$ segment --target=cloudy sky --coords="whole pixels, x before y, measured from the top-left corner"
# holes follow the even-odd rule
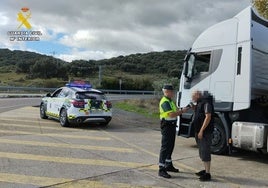
[[[100,59],[135,53],[143,53],[153,51],[176,50],[188,49],[191,45],[196,37],[206,28],[220,21],[233,17],[241,10],[250,5],[251,0],[1,0],[0,13],[0,48],[8,48],[12,50],[26,50],[54,56],[69,61],[76,59]],[[28,12],[22,12],[25,19],[30,12],[30,15],[26,20],[32,26],[31,31],[41,31],[42,35],[39,42],[33,42],[10,41],[10,36],[7,31],[28,31],[24,24],[18,29],[22,22],[17,20],[18,14],[24,6],[30,9]]]

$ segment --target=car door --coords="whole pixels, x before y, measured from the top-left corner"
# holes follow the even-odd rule
[[[60,115],[60,111],[62,108],[66,100],[69,96],[71,92],[70,91],[68,88],[62,88],[61,92],[58,95],[54,104],[54,111],[57,115],[58,116]]]
[[[58,97],[61,92],[63,88],[60,88],[56,90],[52,93],[51,97],[48,98],[47,103],[47,114],[51,116],[56,116],[57,112],[56,110],[57,108],[57,103]]]

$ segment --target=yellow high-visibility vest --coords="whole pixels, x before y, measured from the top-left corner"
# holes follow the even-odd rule
[[[159,105],[160,115],[160,119],[163,120],[161,119],[170,120],[176,120],[176,118],[171,118],[167,115],[171,112],[176,112],[177,110],[177,108],[175,104],[172,100],[165,96],[164,95],[160,101]]]

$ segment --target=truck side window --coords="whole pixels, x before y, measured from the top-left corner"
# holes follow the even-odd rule
[[[203,73],[209,72],[210,62],[211,57],[211,53],[208,53],[204,54],[197,54],[196,59],[195,65],[196,73],[200,73],[205,72]]]
[[[187,62],[187,70],[185,76],[189,79],[195,79],[193,78],[200,75],[200,74],[209,72],[210,62],[211,57],[211,53],[209,52],[204,52],[206,53],[201,53],[191,54]]]
[[[184,85],[185,90],[186,89],[189,89],[197,83],[204,79],[205,78],[209,75],[211,58],[211,51],[207,51],[205,52],[191,53],[186,60],[184,68],[184,75],[186,78]]]

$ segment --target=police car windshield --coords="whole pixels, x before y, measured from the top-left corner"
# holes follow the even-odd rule
[[[99,100],[104,100],[106,99],[104,94],[103,93],[91,92],[77,92],[76,94],[76,98],[79,99],[84,99]]]

